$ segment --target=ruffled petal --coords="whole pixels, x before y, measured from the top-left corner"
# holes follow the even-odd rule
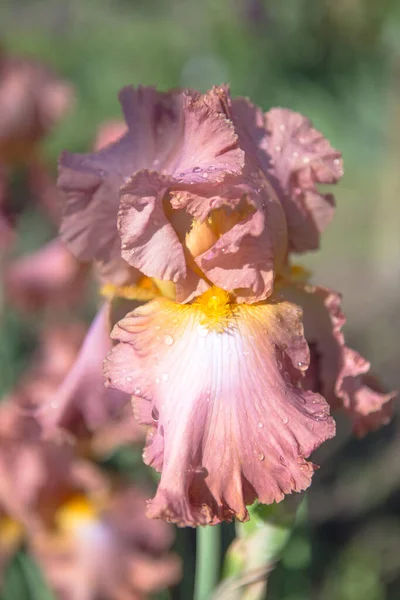
[[[322,396],[302,389],[303,372],[308,367],[309,353],[302,332],[300,309],[290,303],[277,301],[250,306],[231,304],[228,293],[214,287],[192,305],[180,305],[164,299],[155,300],[129,314],[114,329],[112,337],[120,341],[105,361],[105,372],[110,385],[133,395],[137,419],[150,426],[144,456],[146,462],[162,472],[158,492],[147,508],[149,516],[169,520],[182,525],[213,524],[236,517],[242,521],[248,517],[246,506],[258,498],[261,503],[281,501],[286,493],[307,489],[315,466],[304,459],[323,442],[334,435],[335,427],[327,405]]]
[[[280,267],[286,257],[287,249],[287,234],[284,213],[274,193],[265,182],[260,181],[258,186],[246,184],[228,187],[224,192],[225,204],[229,206],[229,202],[238,207],[230,215],[221,217],[222,224],[236,217],[232,227],[220,230],[218,240],[210,248],[195,258],[196,263],[209,281],[215,285],[234,292],[237,301],[254,302],[267,298],[272,291],[275,269]],[[244,215],[240,219],[240,206],[236,198],[246,199]],[[223,206],[222,201],[214,206]],[[213,217],[211,212],[211,222]]]
[[[362,435],[389,422],[392,414],[394,393],[384,393],[369,375],[370,363],[357,352],[346,346],[342,328],[346,321],[342,311],[340,295],[326,288],[298,283],[284,286],[280,290],[285,298],[300,305],[303,310],[305,335],[311,349],[312,363],[310,370],[310,375],[307,379],[309,388],[322,393],[333,408],[341,409],[348,413],[352,420],[355,433]]]
[[[334,215],[334,197],[330,194],[321,194],[315,184],[332,184],[337,182],[343,174],[343,167],[340,153],[333,148],[320,132],[313,128],[311,122],[305,117],[288,109],[274,108],[265,114],[268,136],[262,141],[262,146],[267,155],[266,171],[280,198],[285,211],[288,223],[289,239],[292,251],[302,252],[319,248],[319,236]]]
[[[165,166],[164,172],[175,177],[179,182],[191,185],[209,183],[213,184],[221,182],[229,175],[240,175],[244,164],[244,151],[239,147],[238,140],[233,124],[227,115],[225,106],[228,101],[227,88],[217,87],[202,95],[194,92],[186,91],[182,94],[183,128],[180,141],[169,161]]]
[[[320,235],[332,219],[334,212],[334,199],[332,194],[321,194],[315,185],[319,183],[327,184],[336,183],[343,173],[342,163],[339,152],[333,149],[325,138],[314,128],[306,117],[287,109],[275,108],[264,114],[262,110],[243,97],[232,100],[232,117],[239,136],[240,144],[245,150],[249,162],[262,170],[276,190],[286,214],[288,225],[290,250],[300,252],[318,248]]]
[[[71,154],[66,152],[61,155],[58,186],[66,193],[66,202],[61,229],[61,235],[74,254],[83,261],[97,260],[105,280],[111,279],[113,283],[122,284],[129,279],[130,272],[121,256],[121,244],[117,228],[117,218],[119,203],[119,188],[137,169],[155,167],[168,153],[180,130],[176,131],[179,115],[171,107],[178,102],[176,94],[161,94],[150,88],[126,88],[120,93],[120,97],[129,131],[115,142],[92,154]],[[165,135],[166,128],[169,133]]]
[[[173,228],[165,214],[162,201],[167,185],[167,179],[157,174],[146,171],[140,171],[121,191],[120,208],[118,218],[118,225],[122,241],[122,255],[127,262],[148,276],[176,281],[186,275],[186,265],[183,248]]]

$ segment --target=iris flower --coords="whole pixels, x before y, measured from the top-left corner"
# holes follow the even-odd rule
[[[148,504],[148,515],[185,526],[215,524],[225,520],[249,518],[246,507],[256,499],[266,504],[282,500],[286,494],[307,489],[316,466],[306,458],[336,431],[330,411],[339,404],[354,414],[378,413],[393,398],[370,391],[362,377],[369,364],[345,347],[340,328],[343,321],[336,296],[297,280],[290,255],[318,248],[320,236],[334,214],[334,196],[320,191],[318,184],[334,184],[343,174],[341,156],[304,116],[283,108],[264,112],[244,98],[232,99],[226,85],[203,94],[190,90],[161,93],[151,88],[126,88],[119,94],[128,130],[100,151],[84,155],[64,153],[61,158],[59,184],[66,196],[61,235],[73,253],[83,261],[95,261],[108,291],[137,300],[137,306],[116,324],[111,335],[115,345],[105,361],[107,385],[132,396],[135,416],[147,429],[147,443],[143,454],[145,462],[162,473],[156,495]]]

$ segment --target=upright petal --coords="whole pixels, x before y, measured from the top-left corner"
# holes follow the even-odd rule
[[[320,235],[334,216],[334,199],[332,194],[321,194],[315,185],[320,183],[327,184],[335,183],[343,174],[342,162],[339,153],[331,147],[328,141],[314,128],[306,117],[287,109],[275,108],[264,114],[262,110],[244,98],[237,98],[232,101],[232,117],[239,136],[240,145],[244,148],[249,161],[261,169],[274,187],[285,211],[288,224],[289,244],[292,251],[301,252],[318,248]]]
[[[313,128],[311,122],[301,114],[285,109],[275,108],[265,114],[268,137],[261,143],[267,155],[266,171],[280,198],[287,217],[290,247],[293,251],[302,252],[318,248],[320,235],[334,215],[334,199],[332,194],[321,194],[315,184],[335,184],[343,174],[343,167],[339,152],[333,149],[320,132]]]
[[[299,308],[287,302],[273,301],[249,306],[233,304],[228,294],[221,289],[212,288],[191,305],[180,305],[164,299],[155,300],[131,313],[116,326],[112,335],[121,342],[112,351],[105,363],[105,372],[111,386],[134,395],[135,411],[139,420],[150,426],[144,457],[146,462],[162,472],[158,492],[147,508],[149,516],[173,521],[181,525],[213,524],[236,517],[241,520],[248,518],[246,507],[258,497],[261,503],[280,501],[288,493],[309,487],[314,466],[304,459],[325,440],[333,436],[335,429],[327,404],[320,395],[302,390],[301,382],[309,361],[308,348],[303,336]]]
[[[119,202],[119,189],[128,178],[139,169],[156,167],[165,158],[179,133],[178,95],[158,93],[153,88],[140,88],[136,90],[129,88],[122,90],[120,97],[129,131],[115,142],[92,154],[77,154],[63,153],[60,160],[59,187],[66,193],[66,204],[61,229],[61,235],[76,256],[85,261],[95,260],[99,263],[105,279],[111,279],[113,283],[122,284],[129,279],[129,271],[125,262],[121,257],[121,245],[117,228],[117,218]]]
[[[165,214],[163,203],[163,198],[168,185],[168,180],[154,172],[140,171],[131,181],[122,188],[120,206],[118,218],[118,225],[122,241],[122,255],[127,262],[148,276],[175,281],[186,275],[186,266],[183,249],[177,235]]]

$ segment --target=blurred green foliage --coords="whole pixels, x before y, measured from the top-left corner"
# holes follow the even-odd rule
[[[246,95],[266,109],[277,104],[305,113],[344,154],[346,174],[337,191],[338,217],[325,236],[322,252],[304,260],[315,272],[316,280],[345,292],[345,306],[351,325],[346,331],[349,339],[374,362],[376,368],[393,388],[398,384],[400,322],[398,313],[399,269],[400,117],[400,3],[395,0],[284,0],[206,0],[202,2],[178,0],[0,0],[0,36],[8,51],[37,57],[49,63],[76,85],[77,97],[74,111],[46,141],[43,149],[53,167],[62,148],[83,152],[91,146],[98,125],[106,119],[120,116],[117,91],[128,83],[157,85],[162,89],[179,86],[208,87],[228,80],[234,94]],[[339,439],[311,489],[310,524],[299,524],[269,585],[268,600],[397,600],[400,596],[400,561],[392,559],[400,554],[400,471],[395,468],[398,422],[362,442],[346,442],[347,430],[339,430]],[[0,330],[1,392],[8,390],[23,370],[32,349],[36,326],[9,308]],[[24,553],[19,553],[10,566],[4,600],[50,600],[50,593],[39,586],[40,575]],[[18,226],[21,254],[37,247],[54,232],[39,213],[33,211],[22,215]],[[389,476],[377,467],[372,484],[368,461],[386,452],[390,458],[384,463]],[[123,455],[123,468],[138,469],[136,457]],[[368,503],[373,490],[383,490],[377,502]]]

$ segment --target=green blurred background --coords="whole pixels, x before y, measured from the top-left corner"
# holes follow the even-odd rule
[[[315,280],[343,292],[348,323],[346,331],[348,342],[368,357],[388,388],[399,387],[400,354],[399,349],[400,325],[399,306],[400,256],[400,2],[393,0],[186,0],[0,0],[0,37],[8,51],[44,59],[77,87],[75,109],[44,144],[47,158],[54,166],[60,150],[86,151],[91,144],[98,125],[106,119],[121,116],[116,93],[125,84],[154,84],[162,88],[190,86],[204,90],[214,84],[229,81],[234,95],[246,95],[265,109],[281,104],[306,114],[344,155],[345,175],[336,192],[337,216],[323,238],[321,251],[301,261],[314,271]],[[315,461],[323,465],[315,479],[309,498],[310,521],[296,529],[280,567],[272,574],[268,596],[269,600],[397,600],[400,596],[400,441],[398,418],[391,425],[359,442],[351,438],[348,425],[339,419],[339,437],[320,452]],[[1,392],[14,383],[31,349],[31,334],[19,314],[10,312],[0,327]],[[38,247],[53,234],[41,215],[32,212],[20,219],[21,252]]]

